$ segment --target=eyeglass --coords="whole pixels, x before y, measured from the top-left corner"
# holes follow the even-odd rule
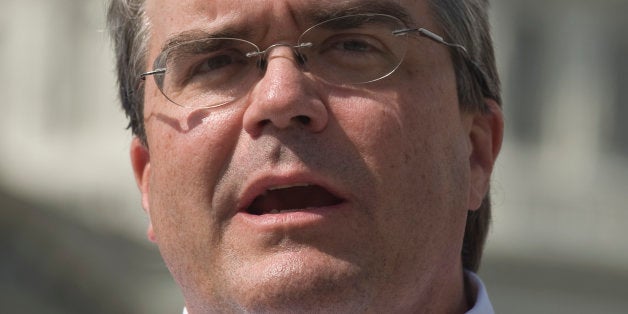
[[[380,80],[390,75],[400,66],[407,49],[408,34],[416,32],[438,43],[458,49],[467,57],[467,52],[464,46],[447,42],[440,36],[424,28],[409,28],[398,18],[383,14],[355,14],[331,19],[317,24],[304,31],[300,36],[296,45],[281,43],[275,44],[263,50],[250,41],[236,38],[209,38],[190,41],[178,44],[162,52],[155,60],[153,70],[139,75],[144,80],[149,76],[153,76],[159,89],[166,98],[177,105],[189,108],[210,108],[225,105],[245,95],[264,74],[267,64],[267,55],[273,49],[281,46],[290,47],[293,51],[295,60],[306,75],[331,84],[348,85],[364,84]]]

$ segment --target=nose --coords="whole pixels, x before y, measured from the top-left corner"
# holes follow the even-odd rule
[[[302,66],[298,61],[292,48],[283,46],[274,49],[267,53],[266,62],[266,70],[264,76],[253,88],[250,94],[249,102],[243,119],[244,129],[254,137],[261,135],[266,128],[286,129],[292,127],[298,127],[316,133],[324,130],[328,122],[328,110],[323,100],[319,95],[314,85],[315,83],[302,72]]]

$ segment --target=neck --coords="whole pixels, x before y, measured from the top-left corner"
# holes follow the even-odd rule
[[[456,271],[453,271],[447,283],[442,286],[443,288],[440,294],[434,299],[439,300],[438,305],[429,313],[441,313],[462,314],[467,312],[472,306],[474,302],[472,289],[465,278],[462,268]]]
[[[420,297],[419,303],[415,303],[413,313],[438,313],[461,314],[465,313],[472,307],[475,302],[475,295],[474,290],[471,284],[467,282],[461,265],[454,267],[449,271],[436,274],[427,285]]]

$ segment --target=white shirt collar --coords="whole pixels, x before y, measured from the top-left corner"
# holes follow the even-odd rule
[[[484,285],[480,278],[474,273],[469,271],[465,271],[465,274],[470,283],[470,284],[474,286],[476,292],[475,301],[474,307],[465,313],[467,314],[495,314],[491,303],[489,299],[488,294]],[[188,314],[187,310],[185,307],[183,310],[183,314]]]
[[[485,287],[483,283],[479,277],[474,273],[469,271],[465,271],[465,274],[470,284],[474,286],[476,292],[475,301],[474,307],[465,313],[467,314],[493,314],[495,313],[489,298]]]

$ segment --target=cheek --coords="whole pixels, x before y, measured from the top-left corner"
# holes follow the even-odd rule
[[[211,291],[220,255],[215,244],[219,242],[222,221],[216,212],[213,197],[216,183],[232,155],[240,130],[238,111],[233,108],[211,113],[175,115],[183,109],[175,108],[171,112],[152,115],[147,126],[147,132],[151,156],[150,201],[150,218],[152,222],[160,251],[170,271],[182,287],[194,286],[195,294],[205,290]],[[196,274],[194,278],[190,278],[190,273]],[[201,122],[189,122],[193,120]]]
[[[400,114],[403,132],[400,141],[404,146],[403,150],[404,156],[403,160],[409,169],[403,172],[408,177],[406,182],[410,182],[434,189],[428,193],[437,196],[442,196],[446,199],[455,199],[450,193],[460,188],[461,177],[465,177],[465,166],[468,166],[468,147],[460,113],[454,80],[450,75],[444,73],[435,77],[431,80],[436,84],[425,85],[419,92],[412,86],[405,86],[406,93],[399,100],[403,109]],[[411,169],[417,169],[414,173]]]
[[[193,109],[183,108],[164,100],[145,110],[146,131],[151,157],[152,168],[167,172],[165,178],[172,178],[183,179],[186,183],[202,177],[205,183],[210,178],[215,178],[232,152],[240,132],[243,109],[237,104],[221,108],[207,109]],[[165,98],[158,91],[157,99]],[[175,182],[179,184],[183,182]]]
[[[387,150],[399,148],[401,146],[392,144],[403,134],[403,122],[397,94],[383,89],[375,92],[361,91],[360,96],[342,97],[331,96],[328,101],[334,118],[342,131],[353,143],[361,156],[367,164],[378,167],[380,155],[388,155]]]
[[[427,267],[436,264],[437,254],[424,254],[432,249],[441,252],[457,251],[446,242],[458,236],[464,222],[467,173],[465,162],[466,148],[455,96],[443,95],[440,89],[416,90],[408,88],[406,93],[379,93],[362,98],[344,99],[341,106],[332,106],[339,125],[358,150],[373,179],[373,204],[368,204],[372,211],[372,226],[368,233],[378,235],[371,245],[386,253],[384,258],[389,268],[383,272],[392,276],[400,269],[416,269],[417,265]]]
[[[354,143],[365,161],[374,173],[397,175],[401,173],[416,173],[420,170],[434,165],[440,157],[454,146],[453,142],[459,135],[459,115],[456,105],[456,99],[443,97],[442,90],[436,88],[429,90],[408,87],[400,92],[386,92],[380,91],[361,97],[331,99],[330,103],[338,103],[342,105],[332,106],[333,114],[341,128]]]
[[[215,185],[225,166],[231,156],[241,128],[238,117],[240,113],[237,106],[211,111],[193,111],[175,106],[169,103],[163,103],[161,108],[167,109],[148,111],[146,127],[151,159],[150,196],[149,196],[151,219],[159,245],[164,255],[172,256],[172,260],[176,260],[178,255],[183,256],[181,250],[195,250],[200,252],[209,247],[205,242],[210,241],[219,236],[216,232],[219,223],[212,205]]]
[[[355,98],[353,102],[342,98],[343,103],[334,113],[343,129],[354,142],[380,186],[378,199],[382,200],[382,205],[391,204],[396,207],[413,210],[422,205],[426,208],[439,206],[444,207],[455,207],[459,204],[441,204],[448,200],[452,194],[465,189],[467,145],[462,127],[454,83],[413,86],[397,83],[399,92],[378,92],[363,98]],[[449,82],[449,75],[442,75],[436,82]],[[401,81],[417,82],[415,78]]]

